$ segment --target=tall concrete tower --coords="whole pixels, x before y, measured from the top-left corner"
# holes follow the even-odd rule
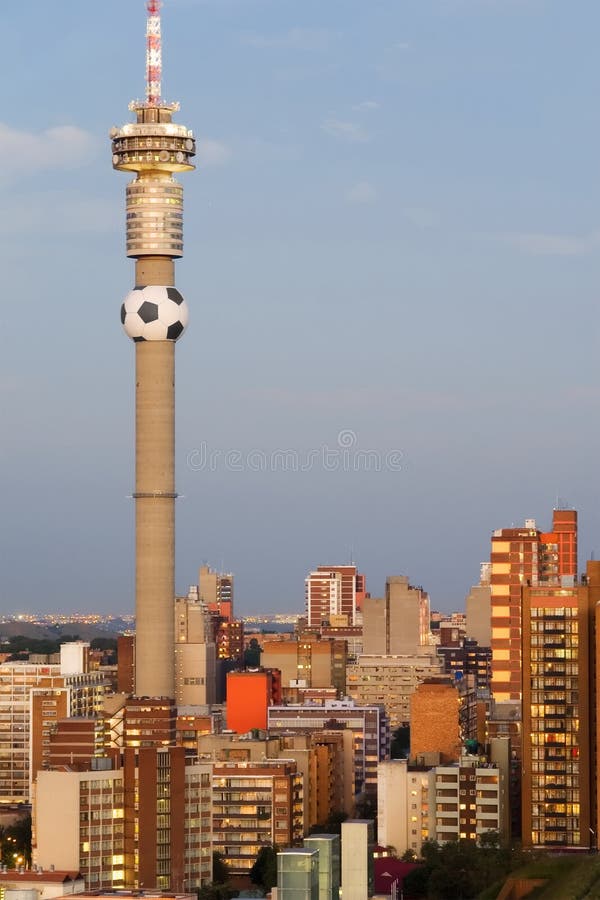
[[[172,120],[179,104],[166,104],[161,95],[162,70],[160,0],[147,0],[146,99],[130,103],[136,121],[111,130],[113,168],[136,174],[126,189],[126,254],[135,259],[135,288],[127,294],[121,310],[121,320],[126,334],[135,341],[136,367],[136,468],[135,484],[136,536],[136,696],[174,698],[174,548],[175,501],[174,458],[174,378],[175,344],[187,325],[188,307],[174,284],[174,260],[183,255],[183,190],[173,174],[194,169],[191,159],[196,154],[193,132]]]

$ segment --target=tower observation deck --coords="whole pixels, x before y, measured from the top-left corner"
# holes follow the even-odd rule
[[[162,255],[173,258],[183,256],[183,187],[173,178],[174,173],[192,170],[194,166],[191,161],[195,154],[196,148],[193,132],[184,126],[173,122],[173,113],[179,110],[179,103],[167,104],[161,99],[161,80],[162,66],[160,0],[148,0],[146,72],[146,100],[132,102],[129,107],[136,115],[136,121],[111,130],[113,168],[122,171],[136,172],[137,177],[127,186],[127,255],[131,257]]]

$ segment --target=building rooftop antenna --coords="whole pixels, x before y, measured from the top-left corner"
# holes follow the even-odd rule
[[[162,105],[162,50],[160,9],[162,4],[161,0],[147,0],[146,53],[146,101],[149,106],[158,107]]]

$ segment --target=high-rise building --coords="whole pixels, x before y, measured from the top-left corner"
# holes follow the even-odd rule
[[[203,602],[199,600],[196,592],[192,592],[186,597],[178,597],[175,601],[175,696],[178,705],[184,706],[194,705],[198,706],[209,705],[216,703],[216,650],[210,616]]]
[[[176,746],[182,746],[196,755],[200,737],[205,735],[222,733],[223,727],[223,712],[221,708],[200,707],[194,706],[189,707],[179,706],[176,724]]]
[[[597,718],[595,707],[595,660],[590,651],[594,641],[596,609],[600,599],[600,562],[588,562],[586,577],[578,584],[569,576],[558,578],[554,582],[528,586],[523,589],[523,680],[522,813],[522,837],[525,846],[557,848],[591,848],[595,846],[595,793],[596,737],[593,724]]]
[[[197,752],[201,760],[220,761],[255,762],[267,759],[293,760],[303,778],[303,794],[305,830],[328,822],[333,815],[342,812],[351,815],[354,807],[354,756],[352,732],[346,728],[309,732],[285,732],[278,736],[267,731],[257,730],[240,735],[230,732],[198,735]]]
[[[51,769],[63,766],[68,766],[73,769],[89,769],[92,759],[99,758],[105,756],[108,742],[105,719],[101,716],[92,718],[70,718],[58,719],[49,735],[47,758],[46,765],[38,767]]]
[[[489,699],[491,675],[491,649],[490,645],[481,647],[475,640],[463,639],[458,646],[437,646],[437,653],[444,661],[444,671],[456,678],[472,675],[480,698],[484,700]]]
[[[173,699],[167,699],[131,697],[125,703],[123,723],[123,746],[135,748],[166,747],[175,743],[177,715],[177,708]]]
[[[460,710],[460,695],[457,687],[450,678],[427,678],[419,684],[410,699],[410,760],[418,760],[421,755],[433,752],[439,753],[441,763],[453,763],[459,760],[462,747],[462,739],[459,714]]]
[[[540,571],[540,554],[541,534],[537,528],[534,520],[527,520],[523,528],[499,529],[493,533],[491,548],[491,603],[492,691],[495,701],[520,700],[522,684],[521,671],[521,592],[524,585],[538,580]]]
[[[259,762],[237,762],[215,763],[213,767],[213,810],[212,827],[214,846],[223,853],[231,875],[248,875],[261,847],[268,844],[284,847],[298,845],[304,834],[303,807],[303,780],[294,762],[276,759]]]
[[[278,670],[259,669],[255,670],[229,672],[227,676],[227,728],[241,734],[254,729],[265,729],[267,725],[267,711],[269,706],[281,702],[281,677]]]
[[[185,748],[173,747],[158,748],[149,747],[126,750],[112,762],[107,758],[95,762],[94,766],[82,772],[68,769],[41,772],[35,787],[33,811],[33,862],[45,870],[52,866],[83,874],[87,887],[97,889],[194,890],[211,879],[212,845],[210,828],[211,800],[210,766],[186,758]]]
[[[358,609],[365,596],[366,588],[364,575],[359,574],[355,565],[345,566],[320,566],[308,575],[305,581],[306,608],[309,627],[319,627],[323,625],[356,625],[359,620]]]
[[[490,683],[491,679],[491,646],[480,646],[475,640],[465,639],[463,645],[463,649],[465,657],[465,662],[463,671],[465,675],[473,675],[478,693],[482,695],[489,696]]]
[[[357,704],[366,706],[380,704],[385,708],[392,731],[410,723],[410,699],[420,682],[429,677],[443,674],[443,663],[432,648],[429,653],[379,656],[362,654],[355,663],[347,667],[347,693]]]
[[[117,691],[120,693],[133,694],[135,691],[135,635],[120,635],[117,640]]]
[[[578,520],[577,511],[563,508],[555,508],[553,512],[552,532],[542,534],[542,571],[541,578],[545,581],[564,576],[577,576]]]
[[[314,732],[318,729],[330,730],[334,728],[347,727],[352,731],[354,739],[354,785],[357,794],[363,792],[375,794],[377,783],[377,763],[389,756],[390,742],[390,729],[388,717],[383,706],[361,706],[350,700],[342,701],[325,701],[322,705],[306,706],[295,705],[271,706],[267,711],[269,733],[284,734],[288,731],[301,731]]]
[[[192,131],[172,120],[179,104],[167,104],[161,96],[161,35],[160,0],[147,0],[146,98],[130,104],[136,120],[111,130],[113,168],[135,174],[126,191],[127,222],[126,255],[135,259],[135,286],[127,295],[120,311],[124,331],[135,343],[136,371],[136,468],[134,497],[136,518],[136,695],[148,697],[175,697],[174,658],[174,529],[176,496],[174,470],[174,415],[175,343],[187,325],[188,311],[183,296],[174,286],[174,260],[183,255],[183,189],[173,175],[194,169],[195,141]]]
[[[38,771],[48,764],[50,734],[59,718],[67,716],[98,716],[101,712],[108,683],[101,672],[83,671],[78,673],[70,671],[73,667],[68,645],[62,644],[60,665],[35,665],[20,661],[0,664],[0,803],[29,803],[32,784]],[[68,671],[63,672],[62,659]]]
[[[464,840],[478,842],[485,832],[500,833],[503,819],[502,801],[503,795],[502,787],[503,773],[499,767],[489,763],[481,764],[477,756],[463,755],[458,764],[435,766],[430,775],[429,809],[435,809],[435,818],[430,837],[442,843]]]
[[[521,667],[521,592],[523,587],[551,580],[559,575],[575,576],[577,572],[577,515],[574,510],[555,509],[553,517],[553,532],[543,533],[537,528],[535,520],[527,519],[523,528],[499,529],[493,533],[491,544],[491,605],[492,693],[496,701],[520,700],[522,688]]]
[[[429,769],[424,766],[412,765],[405,759],[394,759],[381,762],[378,767],[377,818],[378,828],[378,843],[384,847],[393,846],[398,856],[402,856],[407,850],[412,850],[416,855],[420,855],[422,843],[429,838],[432,828],[429,792],[430,788]]]
[[[407,576],[389,576],[386,581],[385,598],[366,598],[363,602],[363,653],[369,655],[410,654],[418,653],[419,649],[429,644],[430,622],[430,607],[428,594],[419,587],[412,587]]]
[[[481,647],[491,647],[491,590],[490,581],[491,567],[490,563],[482,563],[480,583],[472,587],[465,600],[466,622],[466,638],[477,641]]]
[[[310,736],[310,745],[312,749],[310,776],[308,780],[308,807],[307,820],[310,827],[328,822],[334,814],[345,812],[348,816],[352,813],[354,801],[354,752],[352,734],[349,728],[345,727],[341,729],[314,731]]]
[[[243,620],[233,619],[226,621],[218,616],[215,625],[216,656],[218,661],[228,661],[241,662],[244,655],[244,645],[245,639],[244,624]]]
[[[198,577],[198,591],[199,599],[205,603],[209,611],[217,613],[224,621],[231,621],[233,617],[234,589],[234,575],[230,573],[222,573],[212,569],[205,564],[200,567]]]
[[[346,692],[347,644],[345,640],[327,639],[319,639],[312,634],[302,635],[297,641],[277,641],[273,640],[263,641],[261,660],[263,666],[270,668],[278,668],[282,674],[282,686],[285,697],[287,689],[308,688],[323,688],[334,687],[340,699]]]
[[[30,777],[31,781],[35,780],[35,775],[38,771],[50,767],[50,743],[58,722],[64,717],[69,716],[70,698],[69,688],[57,686],[53,688],[33,687],[29,690],[30,718]],[[78,718],[78,722],[87,721]]]

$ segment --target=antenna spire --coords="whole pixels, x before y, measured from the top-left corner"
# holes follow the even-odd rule
[[[160,106],[162,101],[161,95],[162,61],[161,28],[161,20],[160,16],[161,0],[147,0],[147,24],[146,35],[147,39],[146,60],[146,101],[149,106]]]

